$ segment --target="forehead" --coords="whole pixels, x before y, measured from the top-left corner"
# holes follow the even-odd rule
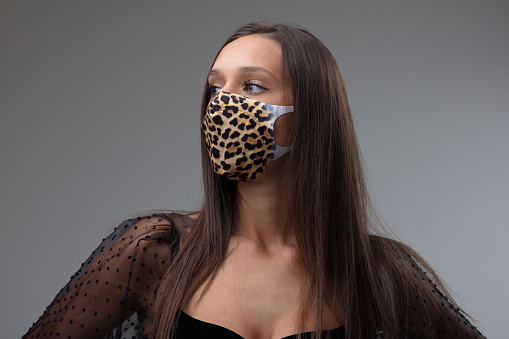
[[[242,37],[230,43],[223,48],[216,59],[212,68],[214,70],[225,71],[238,69],[244,67],[261,67],[266,69],[277,77],[281,76],[281,65],[282,53],[281,48],[278,43],[271,39],[260,35],[255,34]]]

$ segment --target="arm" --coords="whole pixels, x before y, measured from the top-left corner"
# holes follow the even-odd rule
[[[438,314],[435,322],[432,326],[433,338],[441,339],[460,338],[485,338],[471,322],[467,318],[462,311],[454,302],[448,294],[446,294],[446,290],[440,287],[442,284],[430,267],[430,272],[419,264],[414,260],[412,266],[415,270],[415,275],[424,282],[424,288],[429,288],[435,297],[432,301],[440,307],[442,311]],[[420,319],[415,319],[413,323],[417,323]]]
[[[397,317],[389,320],[399,322],[399,328],[393,332],[399,333],[398,337],[413,339],[420,338],[438,338],[442,339],[457,338],[485,338],[470,322],[466,317],[464,312],[458,308],[456,304],[448,293],[445,285],[431,267],[418,253],[408,246],[398,241],[378,236],[372,236],[371,240],[373,248],[376,254],[378,268],[381,293],[385,293],[390,296],[391,291],[396,292],[390,297],[395,299]]]
[[[145,313],[147,307],[154,298],[156,289],[159,283],[159,277],[167,266],[171,258],[171,245],[179,240],[171,222],[163,216],[154,216],[127,220],[120,224],[110,236],[105,239],[58,294],[54,300],[47,308],[44,313],[23,338],[49,337],[76,338],[102,338],[114,330],[111,337],[119,336],[124,329],[121,324],[136,312]],[[141,333],[144,329],[136,328],[137,334]],[[137,324],[127,325],[134,330]]]

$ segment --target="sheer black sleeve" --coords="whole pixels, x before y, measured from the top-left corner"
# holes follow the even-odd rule
[[[142,338],[147,326],[151,323],[156,290],[159,284],[161,274],[170,262],[178,244],[178,235],[170,215],[152,215],[124,221],[106,238],[60,291],[38,320],[22,338]]]
[[[387,312],[380,316],[394,313],[396,318],[387,317],[384,321],[388,324],[399,322],[391,332],[397,333],[396,337],[408,339],[427,338],[439,339],[462,338],[485,338],[472,323],[465,314],[450,297],[444,285],[428,263],[415,251],[403,243],[389,238],[376,235],[372,235],[370,239],[375,259],[373,263],[377,268],[379,285],[377,293],[387,296],[387,305],[394,301],[394,309],[387,307]],[[388,338],[388,329],[381,325],[380,338]]]
[[[427,273],[421,265],[414,261],[412,265],[415,271],[415,276],[423,282],[423,286],[431,291],[435,298],[430,302],[435,302],[443,311],[436,315],[436,319],[430,323],[424,322],[417,312],[410,316],[411,321],[410,328],[417,328],[425,330],[412,331],[408,332],[409,338],[438,338],[436,339],[482,338],[486,339],[457,306],[452,302],[441,288],[437,284],[433,278],[433,274]],[[425,308],[430,301],[422,300],[418,297],[414,301],[415,305],[408,311],[411,312],[420,309]],[[424,337],[422,333],[427,333]]]

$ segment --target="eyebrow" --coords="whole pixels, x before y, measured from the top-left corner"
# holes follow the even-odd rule
[[[266,69],[262,67],[249,66],[245,66],[237,69],[237,71],[244,74],[255,73],[264,73],[268,74],[277,79],[275,75]],[[210,77],[217,76],[221,74],[221,71],[216,69],[211,69],[209,72],[208,77]]]

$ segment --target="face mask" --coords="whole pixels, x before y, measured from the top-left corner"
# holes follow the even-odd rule
[[[293,106],[280,106],[268,104],[242,96],[221,91],[209,103],[201,128],[205,135],[208,153],[213,164],[215,173],[233,180],[255,180],[269,164],[291,150],[291,146],[285,147],[278,146],[274,140],[274,124],[277,118],[286,113],[293,112]]]

